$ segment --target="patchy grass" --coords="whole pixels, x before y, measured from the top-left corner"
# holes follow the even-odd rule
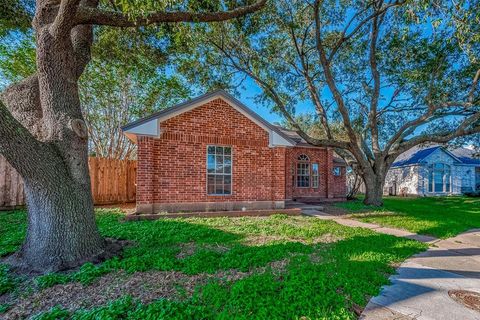
[[[0,296],[0,314],[2,318],[34,316],[38,319],[155,319],[159,318],[192,319],[248,319],[269,318],[356,319],[355,309],[365,306],[370,296],[376,295],[394,269],[394,265],[427,247],[419,242],[380,234],[364,229],[344,227],[333,222],[309,217],[279,215],[268,217],[165,219],[153,221],[123,222],[118,210],[97,210],[97,222],[103,236],[128,240],[134,244],[125,249],[123,255],[98,265],[86,264],[74,272],[51,274],[35,278],[32,287],[26,290],[21,284],[14,290]],[[10,241],[0,243],[0,252],[4,255],[14,251],[22,241],[25,227],[25,213],[20,211],[0,215],[0,224],[13,223],[16,227],[4,228]],[[14,278],[7,271],[0,276]]]
[[[473,228],[480,228],[480,198],[458,197],[451,197],[435,197],[413,198],[389,197],[384,197],[384,206],[380,208],[365,206],[360,200],[356,201],[352,201],[336,204],[338,206],[348,210],[352,213],[362,212],[354,215],[353,217],[364,222],[376,223],[382,225],[405,229],[416,233],[435,236],[441,238],[448,238]]]
[[[0,295],[4,293],[8,292],[14,289],[15,285],[15,279],[9,272],[9,271],[8,267],[4,265],[0,265]]]

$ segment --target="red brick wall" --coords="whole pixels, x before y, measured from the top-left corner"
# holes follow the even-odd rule
[[[279,201],[305,196],[323,198],[340,197],[345,195],[345,173],[340,177],[334,177],[332,173],[333,161],[333,152],[329,149],[295,147],[291,148],[282,147],[268,148],[269,136],[267,132],[222,100],[218,99],[162,122],[160,138],[138,137],[137,200],[137,205],[177,203],[195,203],[251,201]],[[232,146],[232,195],[208,195],[206,167],[208,145]],[[302,153],[308,155],[311,161],[319,164],[319,188],[294,188],[292,176],[296,171],[296,158]]]
[[[322,148],[300,147],[293,147],[295,148],[288,149],[286,163],[286,195],[287,199],[292,199],[306,197],[326,198],[341,197],[345,197],[346,185],[345,168],[343,168],[342,175],[337,177],[333,175],[332,171],[333,167],[333,151],[330,149]],[[304,154],[308,156],[310,160],[310,164],[314,163],[318,163],[319,167],[319,184],[318,188],[312,188],[310,183],[310,188],[300,188],[296,187],[296,176],[298,156]]]
[[[341,166],[341,176],[333,176],[333,196],[336,197],[346,197],[347,188],[346,185],[346,167]]]
[[[268,148],[269,136],[267,132],[219,98],[213,101],[161,123],[161,136],[159,140],[149,137],[138,137],[138,195],[137,204],[196,202],[265,201],[281,201],[285,199],[285,148]],[[232,182],[233,186],[232,195],[207,195],[206,155],[208,145],[221,145],[232,146]]]
[[[327,149],[299,147],[295,147],[287,150],[287,160],[286,165],[287,171],[287,182],[286,186],[287,198],[292,199],[300,197],[313,197],[326,198],[328,189],[327,186],[327,166],[328,156]],[[319,163],[319,188],[297,188],[296,185],[297,157],[303,153],[309,157],[311,163]]]

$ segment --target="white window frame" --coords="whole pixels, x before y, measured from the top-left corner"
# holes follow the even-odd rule
[[[427,181],[428,181],[427,189],[428,193],[432,193],[443,194],[452,193],[452,189],[453,187],[452,182],[452,178],[451,165],[444,163],[439,162],[429,165],[428,170],[428,177]],[[435,177],[441,172],[442,174],[442,191],[436,191],[435,186]],[[439,164],[440,164],[444,167],[441,169],[436,169],[435,166]],[[449,190],[447,192],[447,182],[448,182]]]
[[[309,157],[305,154],[300,154],[297,158],[295,172],[295,187],[297,188],[304,189],[311,188],[311,166],[310,157]],[[299,179],[297,179],[301,176],[302,177],[308,177],[308,185],[306,186],[299,186]],[[306,166],[301,171],[305,170],[308,172],[301,175],[299,173],[299,165],[301,165]],[[305,159],[300,159],[302,157]]]
[[[209,196],[232,196],[234,192],[233,191],[233,152],[233,146],[229,145],[207,145],[206,148],[206,194]],[[230,152],[231,164],[230,173],[216,173],[216,160],[215,163],[215,173],[209,173],[208,170],[208,162],[209,150],[208,152],[209,147],[214,147],[216,151],[217,146],[218,147],[225,148],[230,148]],[[211,175],[216,177],[217,176],[230,176],[230,192],[229,194],[223,193],[209,193],[208,188],[209,182],[208,184],[208,179]],[[216,187],[215,190],[213,191],[216,191]],[[216,157],[216,152],[215,155]]]
[[[316,162],[312,163],[311,164],[311,184],[312,188],[317,189],[319,188],[319,164]],[[314,170],[314,166],[316,166],[316,171]]]

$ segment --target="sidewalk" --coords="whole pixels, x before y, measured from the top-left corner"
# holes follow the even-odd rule
[[[303,210],[302,214],[316,217],[320,219],[329,220],[333,220],[338,223],[345,226],[354,227],[358,227],[370,229],[380,233],[392,235],[394,236],[407,238],[415,240],[426,243],[432,244],[440,240],[430,236],[420,235],[404,230],[386,227],[383,227],[379,225],[370,223],[366,223],[351,219],[340,216],[336,216],[325,213],[318,210]]]
[[[312,209],[303,213],[323,219],[333,220],[345,226],[369,228],[377,232],[418,240],[432,245],[429,249],[406,260],[397,270],[397,274],[390,276],[391,284],[383,287],[379,295],[371,299],[360,317],[361,320],[418,320],[480,320],[480,229],[471,230],[455,237],[444,240],[414,234],[407,231],[384,227],[374,224],[365,223],[345,218],[329,215]]]

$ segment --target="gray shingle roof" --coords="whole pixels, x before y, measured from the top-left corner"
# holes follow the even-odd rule
[[[293,130],[287,129],[278,125],[273,125],[280,130],[292,140],[296,142],[296,146],[301,146],[312,147],[312,145],[305,141],[297,132]],[[338,165],[346,165],[346,163],[338,154],[334,153],[334,155],[333,162]]]
[[[424,147],[420,146],[417,146],[401,154],[396,160],[391,167],[407,166],[421,163],[424,159],[437,150],[441,149],[450,155],[463,164],[467,164],[480,165],[480,159],[474,157],[474,151],[469,149],[463,148],[458,148],[450,151],[443,147],[439,145],[432,146]]]
[[[462,163],[466,164],[479,165],[480,167],[480,158],[477,156],[475,151],[471,149],[463,148],[459,148],[452,151],[453,154],[462,161]]]

